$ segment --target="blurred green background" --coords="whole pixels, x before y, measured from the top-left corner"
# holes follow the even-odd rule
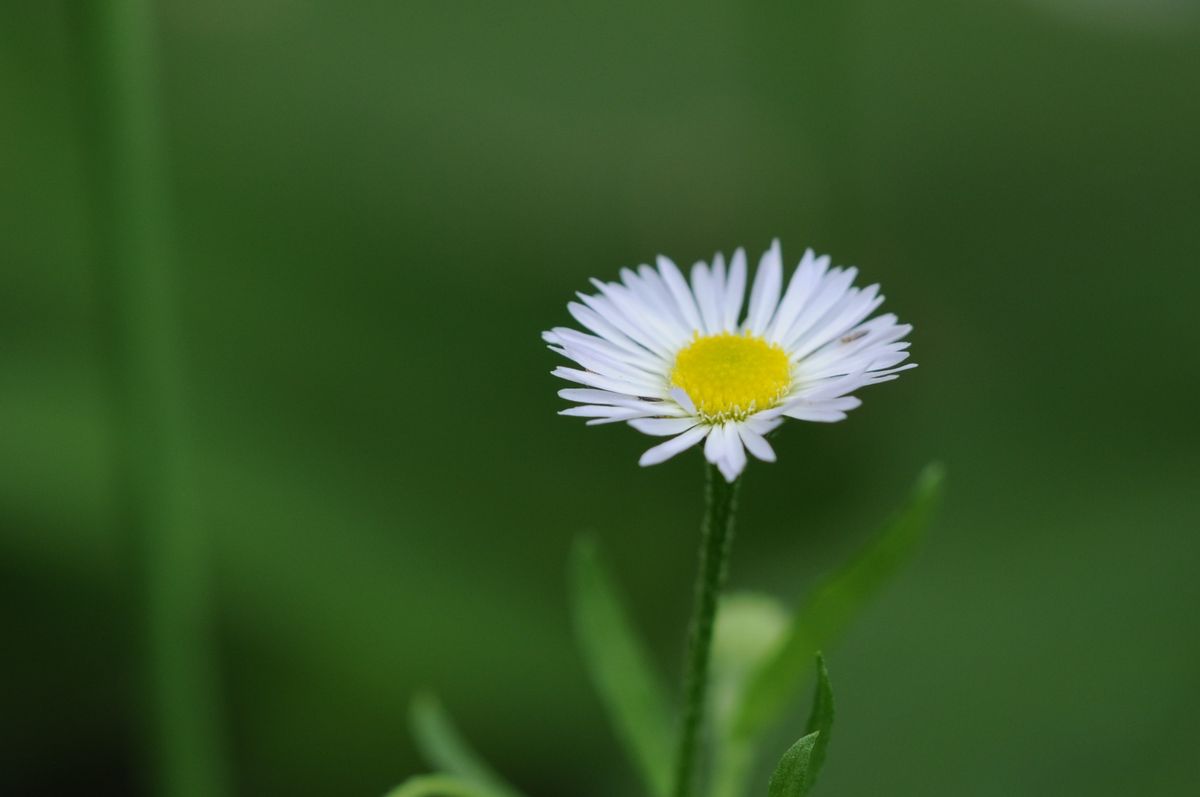
[[[1200,785],[1200,422],[1196,415],[1200,233],[1200,12],[1184,0],[830,0],[759,4],[314,2],[162,0],[155,9],[176,263],[173,269],[199,517],[210,551],[225,732],[238,794],[374,795],[422,768],[405,724],[412,691],[435,688],[477,746],[531,795],[630,795],[634,784],[574,650],[565,602],[564,563],[574,534],[597,532],[667,673],[680,669],[703,481],[698,454],[639,471],[640,434],[563,418],[539,330],[570,321],[564,304],[587,280],[665,253],[684,263],[745,244],[755,257],[777,235],[791,263],[810,245],[885,285],[889,308],[914,325],[915,372],[862,394],[867,403],[842,425],[791,424],[778,436],[779,464],[749,468],[731,581],[793,600],[872,532],[931,458],[948,464],[948,501],[920,556],[828,656],[839,701],[837,736],[818,792],[833,795],[1182,795]],[[17,1],[0,28],[0,792],[12,794],[147,794],[138,634],[143,612],[120,472],[123,409],[111,336],[114,311],[89,196],[88,66],[77,2]],[[778,749],[803,726],[798,704]]]

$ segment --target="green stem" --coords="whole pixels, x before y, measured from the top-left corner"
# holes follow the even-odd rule
[[[684,711],[678,752],[674,793],[675,797],[689,797],[693,792],[697,751],[704,718],[712,637],[719,596],[725,581],[732,542],[737,493],[741,478],[729,484],[714,465],[707,468],[706,495],[706,511],[702,526],[700,557],[689,636],[684,685]]]
[[[220,797],[229,791],[216,663],[206,541],[194,487],[188,396],[176,308],[178,299],[160,92],[154,0],[98,0],[70,5],[70,17],[79,42],[83,140],[88,156],[95,252],[100,281],[113,307],[112,363],[121,431],[117,437],[130,522],[137,535],[140,596],[144,603],[145,686],[147,690],[145,739],[154,793],[170,797]]]

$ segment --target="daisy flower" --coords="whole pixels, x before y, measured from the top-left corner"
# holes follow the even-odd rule
[[[893,313],[867,318],[884,302],[877,285],[854,288],[857,268],[830,267],[830,257],[807,250],[785,288],[781,248],[777,239],[760,259],[746,305],[747,264],[744,250],[738,249],[727,264],[722,254],[693,266],[689,282],[670,258],[657,257],[657,267],[622,268],[619,282],[591,281],[597,292],[567,304],[570,313],[588,332],[561,326],[542,334],[551,348],[580,367],[557,367],[552,374],[582,386],[560,390],[560,397],[578,404],[560,414],[589,418],[588,425],[623,422],[648,435],[671,438],[645,451],[639,462],[644,466],[660,463],[704,441],[704,456],[732,483],[747,464],[747,452],[770,463],[776,456],[765,436],[787,419],[835,423],[862,402],[851,394],[865,386],[893,379],[907,367],[910,325],[900,324]]]

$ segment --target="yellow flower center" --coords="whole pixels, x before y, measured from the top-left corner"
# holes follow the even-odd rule
[[[791,386],[790,360],[781,347],[755,336],[725,332],[716,335],[698,336],[677,354],[670,378],[673,385],[683,389],[692,400],[704,420],[717,423],[733,420],[743,420],[752,413],[772,406],[788,392]]]

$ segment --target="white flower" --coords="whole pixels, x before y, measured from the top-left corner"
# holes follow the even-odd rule
[[[560,397],[580,404],[560,413],[589,418],[589,425],[626,421],[641,433],[672,438],[645,451],[639,462],[644,466],[660,463],[704,440],[705,457],[733,482],[747,464],[746,450],[762,461],[775,461],[775,454],[764,436],[788,418],[822,422],[839,421],[862,402],[850,394],[867,385],[890,380],[907,367],[909,325],[899,324],[895,315],[885,314],[866,320],[883,302],[877,286],[851,287],[858,269],[830,268],[830,258],[806,251],[785,290],[781,250],[777,239],[761,258],[743,317],[747,268],[744,250],[736,250],[727,268],[723,255],[693,265],[690,284],[672,261],[660,255],[656,268],[621,269],[621,283],[591,280],[598,293],[567,304],[571,314],[589,333],[561,326],[543,334],[551,349],[574,361],[581,368],[559,367],[552,374],[585,387],[560,390]]]

